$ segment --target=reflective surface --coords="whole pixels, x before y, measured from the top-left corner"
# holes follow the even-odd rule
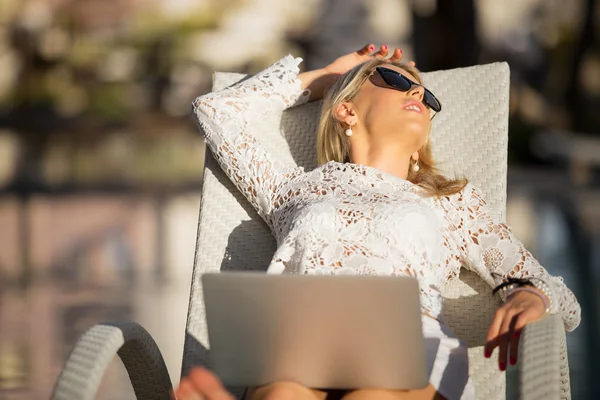
[[[194,253],[200,195],[197,191],[170,195],[133,193],[110,194],[100,193],[31,196],[27,199],[7,196],[0,198],[0,319],[0,399],[47,399],[66,358],[81,334],[99,322],[134,321],[140,324],[152,335],[163,355],[174,384],[179,382],[186,318]],[[98,393],[97,399],[134,399],[127,373],[117,357],[106,373]]]
[[[47,398],[62,367],[65,359],[82,333],[92,325],[105,321],[136,321],[148,330],[160,348],[174,383],[178,383],[181,364],[185,323],[189,293],[189,285],[172,284],[164,287],[128,287],[114,288],[68,287],[55,283],[34,285],[26,290],[4,289],[0,295],[0,399],[42,399]],[[106,373],[98,393],[97,399],[130,399],[134,397],[126,372],[119,359],[115,358]]]

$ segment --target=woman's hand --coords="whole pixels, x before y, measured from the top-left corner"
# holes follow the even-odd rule
[[[505,304],[497,310],[487,334],[484,349],[484,354],[486,358],[490,357],[495,347],[499,347],[499,368],[502,372],[506,369],[509,346],[510,344],[510,364],[515,365],[517,361],[519,337],[526,324],[533,322],[541,318],[545,313],[545,303],[541,296],[545,296],[540,291],[540,295],[526,291],[517,291],[509,296]]]
[[[379,50],[380,51],[375,52],[375,44],[369,44],[355,52],[340,57],[324,68],[328,73],[336,75],[342,75],[354,67],[373,58],[378,58],[385,59],[388,55],[390,50],[387,45],[382,45]],[[403,56],[401,48],[396,48],[393,52],[391,56],[387,61],[392,62],[400,62]],[[412,60],[409,64],[414,65],[416,64]]]
[[[393,52],[391,58],[386,58],[389,54],[389,48],[385,44],[380,47],[379,51],[375,52],[375,45],[369,44],[357,51],[340,57],[324,68],[305,72],[298,75],[298,79],[300,79],[302,88],[310,90],[309,100],[315,100],[321,98],[326,90],[336,78],[345,73],[354,67],[373,58],[383,59],[389,62],[398,62],[402,60],[402,49],[396,48]],[[416,64],[412,61],[408,64],[413,66]]]

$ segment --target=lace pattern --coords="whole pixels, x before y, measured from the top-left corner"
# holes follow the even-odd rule
[[[262,115],[307,102],[310,92],[300,90],[300,83],[296,78],[301,59],[287,56],[259,75],[217,93],[211,93],[197,98],[193,103],[193,110],[203,130],[206,142],[220,166],[266,222],[273,229],[269,216],[272,206],[282,202],[276,198],[281,186],[303,172],[303,168],[289,168],[272,160],[257,140],[247,132],[247,126]]]
[[[248,133],[247,127],[266,113],[278,111],[307,101],[309,92],[301,90],[300,83],[296,78],[300,59],[287,56],[256,76],[224,90],[199,97],[193,103],[195,113],[204,131],[206,142],[222,168],[270,227],[278,245],[269,268],[268,273],[333,274],[411,276],[419,279],[422,309],[437,317],[441,312],[441,287],[446,281],[457,278],[462,265],[476,272],[493,287],[508,277],[538,277],[551,286],[555,312],[561,315],[567,330],[573,330],[580,322],[580,307],[572,292],[566,287],[560,277],[551,277],[524,247],[507,226],[495,217],[477,190],[471,184],[456,195],[439,198],[423,197],[417,185],[368,166],[330,162],[308,172],[299,167],[289,167],[273,161],[255,137]]]

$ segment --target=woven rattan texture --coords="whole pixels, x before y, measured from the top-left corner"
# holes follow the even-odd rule
[[[62,372],[57,381],[51,400],[91,400],[95,398],[97,390],[109,362],[118,354],[128,372],[137,400],[169,400],[172,387],[170,378],[163,359],[154,341],[145,329],[134,323],[122,323],[118,324],[101,324],[93,326],[82,336],[69,356]]]
[[[505,62],[423,74],[426,85],[441,99],[444,109],[434,120],[431,139],[435,157],[441,169],[448,175],[464,176],[482,190],[489,204],[498,215],[504,216],[506,197],[507,141],[509,72]],[[226,177],[208,151],[206,158],[203,192],[198,231],[198,236],[183,364],[183,374],[192,365],[205,363],[204,350],[208,347],[200,278],[204,272],[228,269],[266,269],[275,248],[275,243],[266,226]],[[459,279],[445,287],[444,315],[452,329],[469,344],[470,373],[474,381],[478,398],[501,399],[505,397],[505,379],[492,360],[483,359],[481,346],[493,312],[500,302],[491,295],[491,289],[474,274],[463,270]],[[297,164],[311,170],[315,165],[315,137],[320,103],[315,102],[289,110],[281,114],[268,115],[251,129],[273,156],[284,162]],[[244,74],[216,73],[214,79],[214,91],[223,88],[243,79]]]
[[[561,400],[571,400],[570,379],[570,372],[568,358],[566,335],[562,324],[562,320],[559,321],[553,327],[560,339],[560,352],[559,371],[560,375],[559,380],[559,395]],[[554,360],[549,360],[550,363],[555,362]]]
[[[550,399],[559,398],[566,399],[570,398],[570,392],[568,388],[568,370],[565,377],[561,369],[565,367],[556,362],[561,356],[565,343],[564,326],[559,316],[555,315],[543,319],[535,323],[537,329],[525,329],[520,340],[523,350],[519,349],[519,367],[522,371],[519,375],[519,398],[524,399]],[[557,377],[549,381],[548,376]]]

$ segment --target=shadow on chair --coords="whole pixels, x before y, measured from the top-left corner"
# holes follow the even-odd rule
[[[269,243],[252,243],[245,239],[257,233],[257,225],[262,225],[263,229],[268,230],[266,224],[258,217],[253,217],[253,219],[244,221],[231,232],[223,261],[221,265],[221,271],[259,271],[266,272],[267,268],[276,249],[276,245],[275,240]],[[247,259],[248,250],[247,246],[253,246],[253,250],[257,252],[256,245],[263,247],[259,250],[260,256],[259,260],[254,259],[250,265]]]
[[[483,346],[487,330],[492,320],[493,314],[501,304],[500,300],[492,294],[492,290],[486,282],[476,274],[463,268],[458,279],[446,285],[443,291],[443,300],[442,311],[443,319],[457,336],[466,340],[469,348]]]
[[[321,106],[321,101],[315,101],[302,106],[286,110],[283,114],[281,119],[280,130],[287,142],[292,157],[297,165],[305,168],[308,172],[317,166],[317,155],[316,151],[317,147],[316,139]],[[298,131],[310,133],[306,134],[298,135]],[[299,125],[303,129],[298,129]]]

